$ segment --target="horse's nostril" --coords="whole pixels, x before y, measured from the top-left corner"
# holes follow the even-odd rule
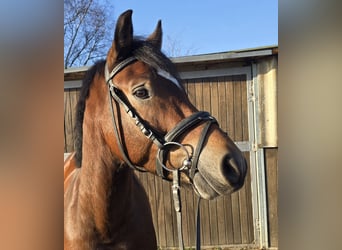
[[[244,159],[239,160],[241,159],[234,157],[230,155],[226,155],[223,160],[222,168],[222,172],[226,179],[229,181],[230,185],[234,186],[237,189],[241,187],[244,181],[245,173],[245,163]]]
[[[237,165],[235,161],[231,156],[228,155],[224,157],[224,158],[222,166],[222,172],[224,176],[228,179],[230,183],[235,183],[238,181],[239,177],[239,173],[237,167]]]

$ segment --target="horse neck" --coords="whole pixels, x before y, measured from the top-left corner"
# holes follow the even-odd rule
[[[86,216],[83,217],[88,221],[84,224],[96,229],[102,239],[108,238],[109,234],[109,226],[115,225],[116,221],[113,222],[119,206],[124,209],[128,209],[129,203],[125,197],[130,197],[133,175],[132,170],[122,166],[122,161],[112,153],[110,147],[103,136],[103,131],[94,117],[98,119],[103,119],[101,115],[105,116],[110,114],[104,114],[104,110],[109,110],[106,102],[106,98],[88,98],[84,115],[83,128],[82,153],[82,165],[79,176],[80,185],[79,192],[79,206]],[[100,80],[92,83],[96,85],[92,90],[95,95],[103,96],[103,84]],[[119,197],[123,198],[118,202]]]
[[[120,168],[121,163],[115,160],[111,162],[107,162],[102,158],[98,156],[97,158],[97,162],[93,161],[92,164],[86,164],[82,166],[79,178],[80,178],[79,206],[85,210],[88,215],[89,220],[86,224],[90,223],[97,231],[101,240],[108,240],[113,227],[117,224],[121,224],[120,220],[124,219],[122,215],[128,210],[130,205],[127,198],[131,196],[133,173],[127,166]]]
[[[121,177],[126,172],[118,171],[122,163],[118,158],[114,156],[103,137],[101,130],[96,124],[90,113],[85,113],[83,128],[84,130],[83,136],[82,165],[80,172],[79,205],[81,210],[87,215],[83,218],[89,218],[87,222],[88,226],[95,227],[103,239],[108,235],[108,223],[113,224],[109,220],[112,216],[110,213],[109,209],[113,200],[115,200],[115,194],[119,191],[124,194],[129,195],[129,191],[122,182]],[[126,180],[130,179],[124,178]]]

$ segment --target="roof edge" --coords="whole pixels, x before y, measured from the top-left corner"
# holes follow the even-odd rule
[[[278,45],[269,45],[271,46],[266,46],[236,50],[231,51],[214,53],[194,55],[189,56],[173,57],[170,58],[173,63],[178,64],[201,62],[221,61],[228,59],[241,59],[245,58],[265,56],[274,55],[278,54]],[[84,66],[80,67],[73,67],[64,69],[64,74],[67,74],[81,72],[88,70],[91,66]]]
[[[239,59],[251,57],[255,57],[273,55],[278,54],[278,47],[277,45],[273,45],[271,46],[267,46],[252,48],[223,52],[206,54],[188,56],[176,57],[170,59],[175,63],[187,63],[202,62],[219,61],[227,59]]]

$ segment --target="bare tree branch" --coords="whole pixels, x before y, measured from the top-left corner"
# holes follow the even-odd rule
[[[175,36],[176,38],[172,38],[168,35],[166,36],[166,40],[164,43],[165,52],[169,57],[186,56],[195,54],[196,50],[197,49],[193,46],[187,48],[183,46],[181,41],[178,39],[177,38],[179,36]]]
[[[64,7],[65,11],[64,18],[64,67],[81,66],[92,63],[97,59],[104,57],[106,53],[105,49],[109,47],[111,42],[110,35],[112,26],[109,28],[111,21],[106,10],[108,6],[103,4],[102,1],[96,0],[64,0]]]
[[[106,10],[113,12],[113,8],[110,2],[104,2],[107,0],[64,0],[64,68],[79,66],[82,66],[94,63],[97,60],[105,57],[108,49],[111,45],[114,23],[114,21],[110,19],[111,15]],[[183,47],[178,35],[172,38],[167,35],[163,46],[166,54],[171,57],[182,56],[194,54],[195,50],[194,47],[188,48]]]

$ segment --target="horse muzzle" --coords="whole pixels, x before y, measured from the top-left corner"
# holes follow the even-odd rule
[[[222,156],[216,152],[212,153],[212,149],[208,148],[203,150],[198,166],[198,170],[193,178],[193,184],[196,191],[203,199],[212,199],[222,195],[226,195],[238,190],[243,186],[247,171],[247,163],[239,149],[235,146],[229,153],[221,154]],[[207,156],[211,154],[211,157]]]

